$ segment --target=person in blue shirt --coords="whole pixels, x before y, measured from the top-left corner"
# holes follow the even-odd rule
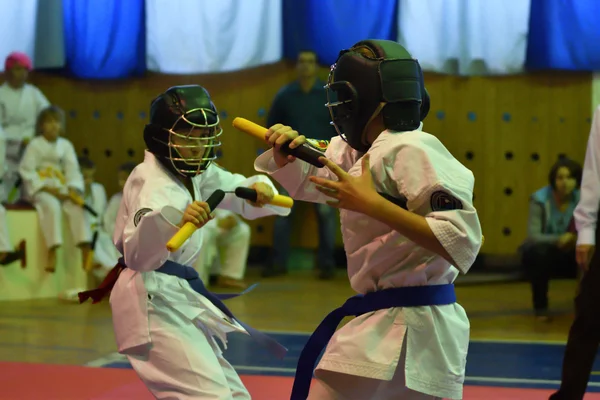
[[[534,310],[537,318],[541,320],[549,320],[548,311],[548,287],[550,278],[554,276],[563,278],[576,277],[577,269],[575,254],[575,247],[577,236],[573,223],[573,213],[579,201],[579,189],[581,182],[582,167],[576,162],[566,158],[561,158],[553,165],[549,173],[549,184],[533,193],[530,198],[529,206],[528,233],[527,238],[521,247],[522,260],[531,284]]]
[[[280,89],[273,101],[267,120],[267,126],[272,126],[279,123],[284,125],[291,126],[300,131],[319,141],[324,141],[324,149],[333,136],[337,136],[336,131],[330,123],[331,117],[326,106],[327,100],[324,82],[317,77],[317,58],[316,53],[310,50],[304,50],[299,52],[296,67],[298,79]],[[317,265],[320,270],[320,279],[329,279],[334,276],[335,266],[334,254],[336,229],[338,229],[336,210],[325,204],[314,204],[318,222],[319,241],[317,259]],[[286,272],[290,251],[290,238],[292,230],[292,213],[285,217],[276,217],[273,234],[272,258],[263,271],[263,277],[279,275]],[[288,194],[282,189],[281,194]]]

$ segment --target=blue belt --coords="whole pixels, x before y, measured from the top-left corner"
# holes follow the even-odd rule
[[[350,316],[357,316],[378,310],[399,307],[413,307],[451,304],[457,302],[453,284],[445,284],[442,285],[406,287],[387,289],[351,297],[344,304],[327,315],[310,337],[302,351],[299,359],[290,400],[305,400],[308,396],[314,368],[318,358],[332,337],[343,318]]]
[[[187,280],[193,290],[205,297],[228,317],[233,320],[237,321],[248,333],[254,341],[268,349],[271,353],[280,358],[283,358],[288,350],[269,336],[251,327],[237,319],[222,301],[228,299],[236,297],[249,292],[258,285],[254,284],[243,292],[238,294],[216,294],[209,291],[205,286],[202,280],[195,269],[169,260],[168,260],[160,267],[155,271],[158,272],[178,277]],[[123,259],[119,259],[119,263],[125,265]]]

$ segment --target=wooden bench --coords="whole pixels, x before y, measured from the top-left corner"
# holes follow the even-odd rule
[[[73,244],[66,219],[63,224],[64,245],[57,252],[56,273],[49,273],[44,270],[47,254],[36,210],[32,205],[24,202],[18,204],[6,205],[8,226],[10,242],[16,245],[22,240],[26,241],[27,263],[26,267],[22,269],[19,262],[0,268],[0,301],[13,300],[22,300],[46,298],[55,298],[66,290],[78,288],[86,288],[93,282],[88,282],[88,277],[82,267],[81,251]]]

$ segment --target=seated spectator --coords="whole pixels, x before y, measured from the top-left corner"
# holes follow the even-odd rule
[[[21,260],[21,266],[24,267],[26,263],[26,258],[25,243],[23,240],[16,249],[10,244],[8,226],[6,215],[6,211],[2,204],[3,198],[1,182],[5,169],[5,158],[6,150],[4,133],[0,125],[0,266],[6,266],[11,264],[16,261]]]
[[[94,234],[94,239],[92,243],[93,257],[89,258],[86,270],[93,272],[96,277],[102,281],[106,275],[116,264],[120,256],[115,246],[112,241],[112,233],[108,235],[103,226],[103,221],[107,208],[107,198],[104,186],[100,183],[95,181],[96,166],[88,157],[81,157],[79,162],[85,185],[85,202],[99,215],[96,217],[89,213],[86,214],[90,228]]]
[[[248,287],[243,279],[245,274],[250,244],[251,232],[250,226],[238,216],[230,211],[218,208],[213,211],[214,219],[210,221],[203,228],[206,251],[204,257],[199,257],[196,268],[204,281],[209,274],[214,278],[209,281],[220,287],[242,289]]]
[[[549,175],[549,185],[538,190],[531,196],[529,206],[528,235],[526,240],[521,247],[522,260],[527,272],[531,285],[534,311],[537,318],[545,321],[549,321],[548,308],[548,288],[550,277],[568,278],[577,276],[577,269],[575,255],[576,233],[572,223],[574,210],[579,200],[579,188],[581,181],[582,168],[579,164],[571,160],[564,158],[558,160],[551,169]]]
[[[19,172],[22,179],[25,199],[33,204],[37,211],[45,243],[48,253],[45,270],[51,273],[55,272],[56,262],[56,251],[63,243],[63,211],[67,218],[73,240],[81,250],[85,266],[90,254],[90,245],[92,237],[91,230],[85,219],[85,210],[75,202],[82,200],[84,188],[84,182],[73,145],[69,140],[61,136],[64,130],[64,114],[62,110],[54,105],[42,110],[38,117],[36,128],[38,134],[28,145],[19,166]]]

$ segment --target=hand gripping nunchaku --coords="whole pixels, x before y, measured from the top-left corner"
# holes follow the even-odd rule
[[[319,157],[325,157],[324,153],[316,149],[305,143],[293,149],[289,147],[290,142],[283,143],[279,149],[286,154],[291,155],[312,165],[318,168],[323,168],[324,164],[319,161]],[[232,123],[235,128],[265,142],[268,129],[244,118],[236,117]],[[379,195],[385,198],[389,201],[399,206],[404,209],[407,209],[407,202],[406,198],[397,198],[382,192],[378,192]]]
[[[219,189],[212,193],[210,197],[206,201],[211,212],[219,205],[224,198],[226,193],[234,193],[239,198],[245,199],[255,203],[258,196],[256,190],[245,187],[239,187],[232,191],[226,192]],[[171,238],[167,244],[167,249],[171,252],[177,251],[181,246],[198,228],[192,222],[186,222],[175,235]],[[291,208],[293,205],[293,199],[287,196],[280,195],[276,194],[268,204],[285,208]]]

